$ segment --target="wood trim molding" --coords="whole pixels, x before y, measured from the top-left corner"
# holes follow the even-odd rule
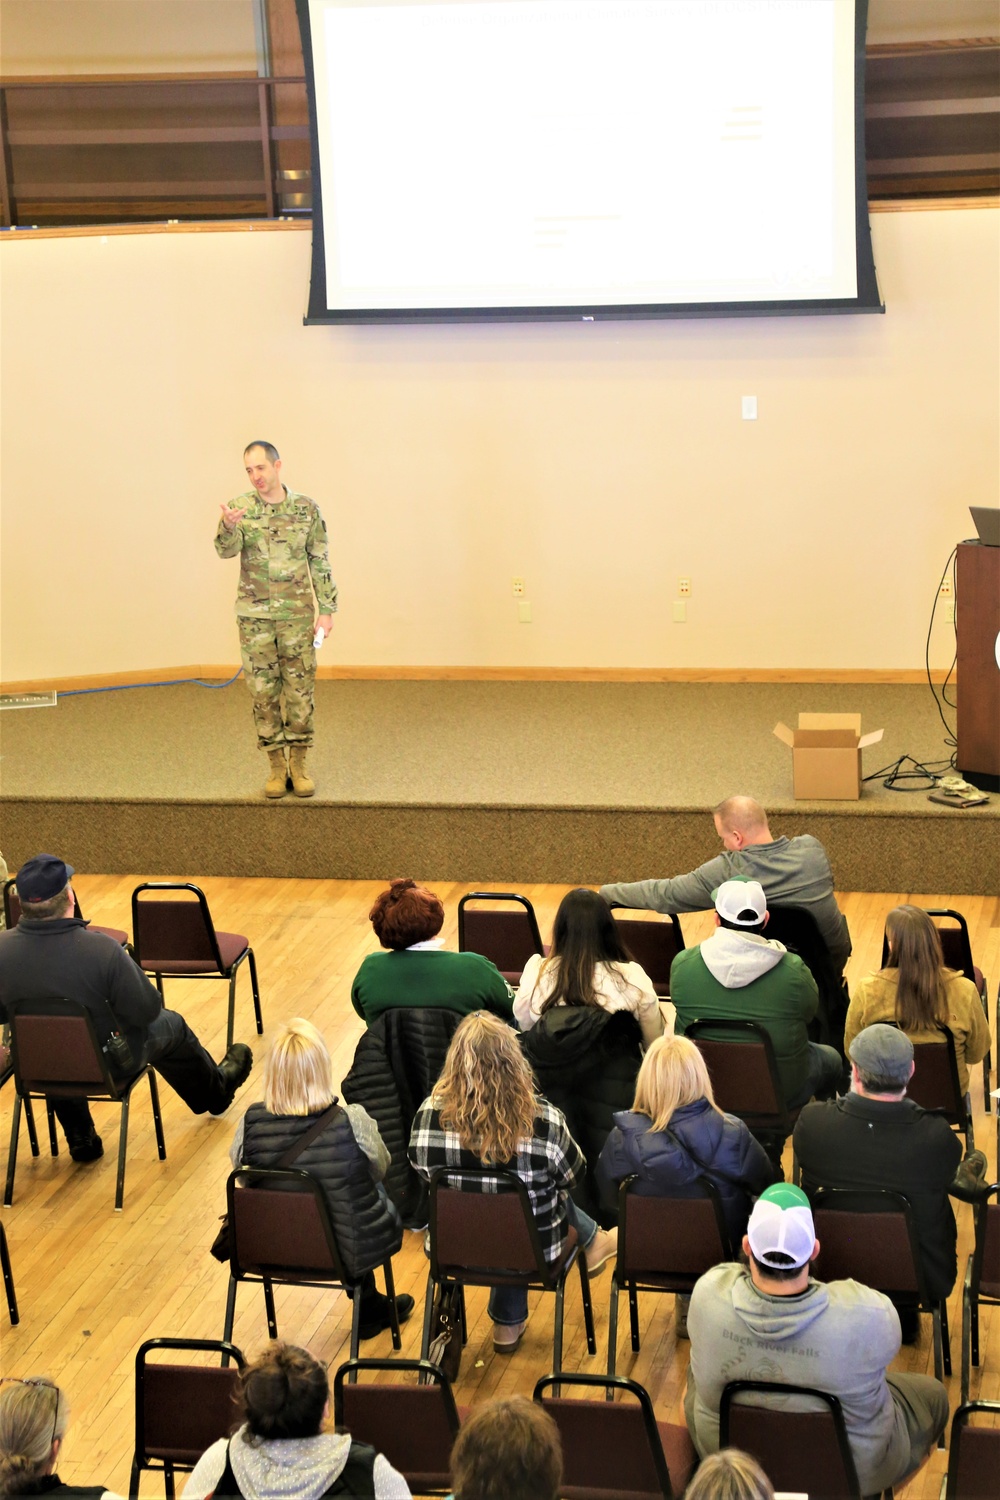
[[[407,665],[320,665],[317,670],[318,680],[427,681],[504,681],[669,683],[673,682],[704,683],[872,684],[877,685],[919,684],[927,681],[924,669],[798,668],[670,668]],[[239,670],[238,664],[204,664],[113,673],[0,682],[0,694],[41,692],[74,693],[126,687],[169,685],[197,680],[219,683],[233,678]],[[931,679],[939,684],[947,678],[945,668],[931,669]]]

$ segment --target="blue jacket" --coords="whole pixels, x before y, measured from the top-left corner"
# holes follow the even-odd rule
[[[700,1190],[694,1185],[699,1177],[707,1176],[718,1189],[736,1254],[747,1226],[752,1199],[781,1176],[743,1122],[718,1111],[704,1098],[675,1111],[669,1125],[680,1146],[666,1133],[651,1131],[649,1116],[628,1110],[614,1115],[615,1124],[602,1150],[598,1172],[604,1202],[614,1201],[618,1184],[628,1175],[637,1174],[640,1180],[632,1190],[646,1196],[674,1195],[693,1198]]]

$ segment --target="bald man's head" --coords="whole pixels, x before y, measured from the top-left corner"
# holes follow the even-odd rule
[[[745,846],[772,842],[766,810],[754,799],[745,795],[733,795],[722,802],[713,810],[716,829],[726,849],[734,852]]]

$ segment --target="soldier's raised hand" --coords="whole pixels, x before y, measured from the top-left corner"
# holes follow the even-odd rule
[[[223,504],[219,506],[222,513],[223,522],[227,530],[233,530],[246,513],[246,508],[232,508]]]

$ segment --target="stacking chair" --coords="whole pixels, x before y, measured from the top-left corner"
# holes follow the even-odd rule
[[[129,1486],[129,1497],[138,1497],[142,1470],[162,1470],[168,1500],[175,1496],[174,1471],[191,1471],[211,1444],[230,1435],[238,1424],[237,1385],[245,1361],[241,1351],[229,1342],[156,1338],[144,1342],[137,1351],[135,1363],[135,1444]],[[188,1354],[210,1352],[224,1356],[228,1366],[187,1363],[166,1363],[147,1358],[151,1352],[160,1350]]]
[[[0,1264],[8,1306],[9,1318],[12,1325],[16,1325],[20,1322],[7,1240],[4,1226],[0,1221]]]
[[[719,1108],[742,1119],[752,1133],[759,1138],[783,1142],[791,1133],[800,1110],[788,1110],[785,1104],[772,1040],[765,1028],[758,1023],[739,1020],[698,1020],[685,1026],[685,1034],[701,1051],[710,1075],[715,1101]],[[793,1180],[797,1180],[797,1169],[793,1166]]]
[[[941,943],[943,959],[945,966],[962,974],[974,984],[980,997],[987,1023],[989,1025],[988,987],[983,972],[974,962],[967,922],[963,914],[952,908],[922,909],[933,919]],[[992,1055],[990,1049],[982,1060],[985,1113],[991,1113],[990,1080],[992,1065]],[[888,939],[884,933],[882,949],[882,968],[888,960]]]
[[[148,1076],[158,1156],[163,1161],[166,1156],[156,1077],[151,1065],[143,1066],[123,1080],[113,1077],[97,1038],[91,1016],[80,1002],[54,999],[41,1001],[11,1001],[7,1006],[11,1027],[11,1047],[15,1079],[15,1093],[4,1200],[5,1207],[12,1203],[21,1108],[33,1097],[104,1099],[121,1105],[115,1211],[122,1210],[131,1093],[141,1079]],[[58,1156],[55,1120],[51,1106],[47,1106],[51,1155]],[[33,1156],[40,1154],[29,1127]]]
[[[699,1178],[697,1196],[645,1196],[633,1191],[639,1177],[632,1175],[623,1180],[619,1189],[618,1250],[611,1283],[607,1375],[616,1374],[618,1306],[622,1289],[628,1292],[632,1351],[639,1352],[638,1294],[639,1290],[690,1294],[698,1277],[721,1262],[736,1259],[719,1195],[715,1185],[706,1177]]]
[[[1000,1401],[977,1401],[962,1404],[954,1413],[946,1485],[946,1500],[995,1500],[1000,1472],[1000,1428],[995,1423],[1000,1414]],[[974,1427],[969,1419],[978,1414],[992,1418],[990,1427]]]
[[[271,1170],[242,1168],[231,1173],[227,1182],[228,1219],[230,1231],[230,1273],[223,1339],[231,1339],[238,1283],[260,1283],[263,1288],[269,1338],[278,1338],[273,1291],[274,1284],[326,1287],[343,1291],[352,1297],[351,1359],[358,1357],[362,1284],[347,1277],[320,1184],[309,1173],[296,1169]],[[392,1320],[392,1344],[397,1351],[401,1346],[391,1260],[388,1256],[382,1264]]]
[[[546,1375],[535,1384],[533,1398],[554,1418],[562,1440],[564,1478],[560,1494],[564,1500],[670,1500],[682,1494],[698,1460],[686,1426],[656,1422],[649,1393],[638,1382],[620,1377],[581,1374]],[[610,1398],[596,1400],[561,1396],[560,1386],[575,1391],[594,1388]],[[633,1399],[614,1401],[617,1393]],[[546,1399],[544,1393],[552,1387],[554,1394]]]
[[[908,1198],[902,1194],[885,1190],[820,1189],[812,1197],[815,1232],[821,1248],[816,1264],[817,1275],[825,1282],[851,1278],[896,1300],[915,1303],[919,1311],[932,1314],[935,1376],[939,1380],[952,1373],[946,1299],[932,1300],[927,1291],[920,1259],[919,1243]]]
[[[565,1282],[575,1261],[579,1269],[588,1353],[597,1354],[589,1278],[575,1228],[570,1228],[559,1259],[550,1264],[545,1258],[526,1187],[513,1171],[497,1168],[486,1170],[440,1168],[432,1171],[430,1185],[430,1266],[426,1293],[421,1359],[428,1359],[435,1289],[453,1286],[510,1286],[553,1292],[556,1298],[553,1343],[553,1370],[558,1374],[562,1367]],[[467,1335],[463,1292],[462,1301],[462,1336],[464,1345]],[[483,1185],[488,1182],[501,1182],[500,1191],[490,1191]]]
[[[686,946],[677,914],[649,916],[641,918],[633,916],[620,916],[616,913],[633,910],[613,903],[612,908],[622,941],[634,960],[640,964],[650,979],[657,997],[670,999],[670,971],[673,959]]]
[[[263,1028],[255,956],[244,935],[216,931],[206,897],[199,887],[189,882],[143,882],[132,893],[132,924],[136,960],[145,971],[152,973],[162,997],[164,978],[223,978],[229,982],[226,1050],[233,1046],[236,985],[238,970],[245,958],[248,962],[257,1033],[262,1034]],[[191,896],[178,899],[162,899],[147,892],[188,892]]]
[[[18,924],[22,913],[22,909],[16,890],[16,877],[11,877],[3,884],[3,907],[6,927],[9,931]],[[106,935],[123,947],[127,944],[128,934],[123,930],[89,924],[89,931]],[[73,887],[76,900],[75,915],[83,920],[84,916],[78,893]]]
[[[964,1135],[967,1153],[974,1148],[974,1130],[972,1114],[960,1085],[954,1036],[947,1026],[940,1024],[941,1042],[922,1042],[914,1044],[914,1072],[907,1086],[907,1096],[926,1110],[934,1110],[942,1114],[949,1124]]]
[[[765,936],[776,939],[801,958],[815,979],[819,993],[819,1006],[817,1018],[810,1029],[811,1039],[834,1047],[843,1057],[844,1053],[844,1030],[849,1001],[849,994],[842,975],[838,971],[811,911],[806,908],[790,905],[768,905],[769,918]]]
[[[460,898],[458,909],[458,951],[472,951],[490,959],[508,982],[514,985],[518,983],[525,966],[532,955],[545,953],[534,909],[529,899],[516,893],[504,892],[472,892]],[[493,903],[488,909],[469,905],[482,902]]]
[[[340,1365],[333,1380],[334,1421],[337,1429],[346,1429],[354,1440],[372,1445],[406,1480],[414,1494],[450,1493],[450,1452],[460,1427],[460,1416],[447,1378],[437,1365],[423,1360],[397,1360],[355,1359]],[[402,1372],[418,1374],[422,1383],[356,1381],[358,1373],[380,1372],[390,1377]]]
[[[741,1380],[728,1383],[723,1389],[720,1407],[720,1447],[732,1446],[749,1453],[759,1462],[776,1490],[820,1496],[825,1500],[863,1500],[839,1399],[832,1394],[810,1388],[763,1381]],[[808,1398],[813,1404],[811,1409],[793,1410],[739,1398],[761,1396]],[[892,1489],[883,1492],[891,1499]]]
[[[979,1309],[981,1302],[993,1306],[1000,1306],[1000,1203],[998,1199],[998,1183],[988,1189],[988,1200],[976,1205],[976,1234],[974,1250],[968,1259],[963,1288],[962,1313],[962,1348],[961,1398],[964,1403],[969,1400],[970,1366],[979,1367]]]

